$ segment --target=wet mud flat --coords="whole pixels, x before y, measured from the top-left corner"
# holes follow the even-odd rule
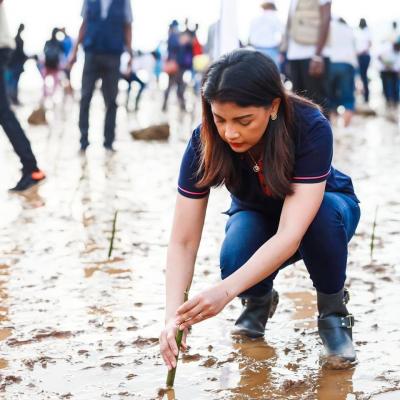
[[[197,115],[183,115],[171,121],[172,135],[168,143],[132,141],[127,130],[149,120],[153,111],[150,101],[137,118],[119,111],[118,152],[110,157],[101,148],[101,100],[95,99],[91,148],[85,157],[78,157],[77,105],[72,103],[50,115],[50,126],[28,129],[34,148],[49,178],[45,184],[23,196],[7,195],[6,190],[17,178],[18,164],[1,136],[0,169],[11,174],[0,181],[0,399],[154,399],[165,398],[188,399],[312,399],[327,400],[376,399],[383,400],[400,399],[400,321],[399,316],[400,246],[400,162],[400,134],[398,125],[381,118],[355,118],[352,130],[335,129],[335,167],[351,175],[362,203],[362,217],[356,237],[351,241],[347,281],[351,294],[349,308],[357,320],[353,331],[359,362],[355,367],[341,371],[329,371],[320,367],[320,344],[316,328],[316,304],[314,292],[303,263],[299,262],[279,273],[275,286],[281,298],[276,314],[268,323],[265,339],[252,341],[230,336],[230,329],[240,311],[239,301],[234,301],[218,316],[195,327],[188,340],[189,348],[179,362],[174,392],[163,393],[167,372],[159,355],[158,338],[163,322],[165,256],[175,196],[175,186],[180,157]],[[223,235],[229,198],[225,190],[215,190],[211,195],[206,224],[191,293],[196,293],[219,280],[218,254]],[[107,258],[113,218],[118,209],[118,218],[113,254]],[[377,212],[373,258],[370,253],[371,233],[377,205]],[[29,106],[17,111],[22,119],[29,113]]]

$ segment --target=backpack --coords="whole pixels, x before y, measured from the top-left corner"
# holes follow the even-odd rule
[[[48,41],[45,45],[44,51],[45,61],[45,66],[48,68],[53,69],[57,69],[59,66],[60,62],[61,48],[59,43],[55,41]]]

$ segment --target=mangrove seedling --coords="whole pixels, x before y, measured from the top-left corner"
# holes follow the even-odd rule
[[[110,240],[108,255],[108,259],[110,259],[113,251],[114,246],[114,242],[116,230],[116,224],[117,220],[118,210],[116,210],[114,216],[112,228],[112,232]]]
[[[166,384],[167,388],[171,388],[174,386],[174,382],[175,378],[177,365],[179,354],[180,349],[182,342],[184,331],[179,329],[178,328],[176,335],[176,341],[178,349],[178,352],[176,356],[175,355],[176,361],[176,367],[170,370],[169,371],[167,377]],[[188,299],[189,287],[184,293],[184,301],[185,303]]]

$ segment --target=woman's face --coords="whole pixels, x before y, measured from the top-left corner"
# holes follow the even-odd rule
[[[261,139],[267,128],[271,115],[276,114],[278,110],[280,99],[275,99],[270,107],[260,107],[256,106],[242,107],[232,102],[212,102],[211,107],[215,124],[220,136],[231,148],[235,152],[240,153],[244,153],[257,144]]]

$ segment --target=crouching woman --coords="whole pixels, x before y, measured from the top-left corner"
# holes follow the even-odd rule
[[[316,105],[285,90],[274,62],[260,53],[248,50],[238,50],[223,57],[211,66],[205,76],[202,88],[202,124],[193,133],[182,160],[174,220],[168,251],[166,277],[166,322],[160,336],[161,353],[167,366],[173,369],[178,349],[174,339],[178,327],[185,329],[217,314],[237,296],[241,298],[243,309],[234,326],[234,332],[255,338],[263,336],[268,318],[272,317],[278,302],[278,294],[272,286],[280,268],[303,258],[317,293],[318,315],[318,329],[328,360],[342,361],[346,364],[355,362],[356,356],[352,341],[353,318],[346,308],[348,297],[345,288],[348,242],[354,234],[360,217],[360,209],[350,178],[332,167],[332,131],[329,123]],[[232,200],[220,257],[221,282],[194,296],[183,304],[185,290],[192,280],[197,251],[200,243],[210,187],[225,185],[231,194]]]

